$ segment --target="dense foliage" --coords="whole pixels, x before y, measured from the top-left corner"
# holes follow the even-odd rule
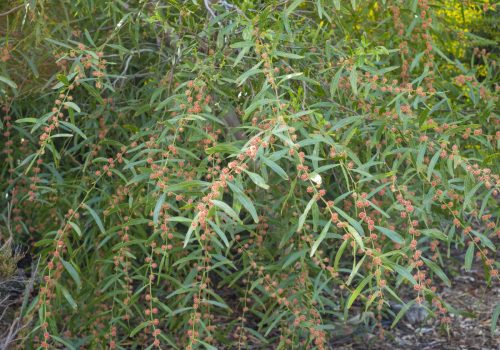
[[[500,120],[498,116],[497,16],[495,6],[485,1],[316,0],[274,1],[161,1],[25,0],[0,3],[0,77],[1,127],[0,243],[19,246],[39,264],[37,280],[22,309],[22,327],[13,342],[20,348],[126,349],[141,348],[184,349],[327,349],[348,319],[356,315],[385,333],[381,320],[391,314],[395,324],[412,305],[420,304],[446,328],[456,310],[440,297],[438,285],[450,285],[448,264],[484,268],[485,284],[498,283],[498,266],[495,256],[500,236],[498,225]],[[394,302],[404,305],[398,313],[389,306]]]

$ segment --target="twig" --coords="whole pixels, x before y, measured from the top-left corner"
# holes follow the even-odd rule
[[[32,273],[31,277],[26,285],[24,293],[25,299],[19,311],[19,315],[13,320],[10,326],[6,335],[0,338],[0,350],[8,349],[10,344],[15,340],[15,338],[20,331],[28,325],[28,323],[22,324],[24,310],[27,306],[27,302],[26,296],[30,296],[29,295],[33,289],[38,271],[40,261],[38,260],[37,264],[32,269]]]
[[[226,11],[233,9],[237,11],[237,12],[248,20],[248,19],[241,9],[236,5],[230,3],[225,0],[220,0],[219,3],[223,6]],[[215,13],[210,6],[210,0],[204,0],[204,3],[206,8],[209,12],[212,18],[213,18],[217,17]]]
[[[116,78],[113,83],[113,86],[116,86],[117,81],[122,77],[123,77],[128,69],[129,65],[130,62],[133,57],[133,54],[130,54],[126,61],[124,70],[122,72],[119,77]],[[122,81],[122,85],[123,87],[123,83]]]
[[[13,238],[13,234],[11,226],[11,218],[12,206],[12,202],[8,202],[7,204],[7,208],[6,227],[9,234],[9,238],[4,242],[4,246],[6,246],[10,244],[12,242]],[[2,239],[1,235],[0,234],[0,239]]]
[[[215,12],[211,9],[210,4],[210,0],[204,0],[204,4],[206,8],[209,12],[213,19],[214,18],[216,17]]]
[[[20,5],[19,5],[3,13],[0,13],[0,17],[6,16],[10,14],[11,13],[12,13],[25,6],[26,5],[22,4]]]

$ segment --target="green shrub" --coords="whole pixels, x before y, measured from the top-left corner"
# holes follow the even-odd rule
[[[26,326],[18,348],[161,348],[166,349],[231,348],[326,349],[346,320],[364,310],[372,312],[383,335],[382,319],[391,313],[396,322],[416,302],[447,327],[452,309],[439,295],[438,285],[450,285],[449,266],[458,263],[451,252],[465,252],[455,269],[483,266],[486,284],[498,282],[498,264],[494,256],[498,245],[499,145],[497,58],[483,47],[495,47],[495,41],[467,31],[496,16],[494,5],[465,5],[457,1],[283,1],[195,2],[58,0],[3,4],[0,24],[2,53],[0,65],[0,97],[3,107],[1,208],[12,205],[12,216],[3,210],[2,235],[12,229],[17,244],[24,244],[40,259],[41,271],[37,292],[24,315]],[[389,302],[407,305],[395,316]]]

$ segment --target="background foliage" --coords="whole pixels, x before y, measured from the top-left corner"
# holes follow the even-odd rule
[[[327,349],[329,341],[342,332],[344,321],[356,316],[384,332],[382,319],[391,314],[395,324],[417,302],[447,328],[456,309],[440,298],[435,281],[450,285],[447,265],[483,266],[486,284],[498,283],[498,222],[500,125],[498,120],[497,11],[493,3],[482,1],[321,0],[212,2],[208,1],[41,1],[4,1],[0,7],[0,100],[2,104],[0,241],[23,246],[29,257],[39,262],[38,278],[21,311],[23,327],[14,342],[20,348],[162,348],[166,349],[231,348]],[[399,313],[390,308],[391,302],[404,305]],[[455,251],[464,253],[457,262]]]

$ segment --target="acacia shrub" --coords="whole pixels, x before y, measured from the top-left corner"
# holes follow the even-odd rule
[[[461,4],[466,21],[449,23],[451,13],[457,14],[457,1],[311,1],[218,3],[75,1],[32,1],[2,17],[0,93],[3,106],[2,129],[2,240],[12,239],[40,259],[40,279],[23,313],[25,328],[19,332],[18,348],[155,348],[190,349],[239,348],[324,349],[343,330],[343,322],[356,314],[384,333],[383,319],[392,315],[394,325],[414,303],[426,308],[430,316],[447,328],[458,311],[440,297],[438,286],[451,285],[447,265],[457,264],[455,250],[465,253],[458,262],[466,270],[482,265],[486,284],[498,282],[498,263],[494,258],[498,243],[498,150],[500,139],[496,56],[482,48],[491,45],[491,39],[468,33],[467,28],[496,12],[494,5]],[[404,305],[399,313],[390,308],[391,301]]]

